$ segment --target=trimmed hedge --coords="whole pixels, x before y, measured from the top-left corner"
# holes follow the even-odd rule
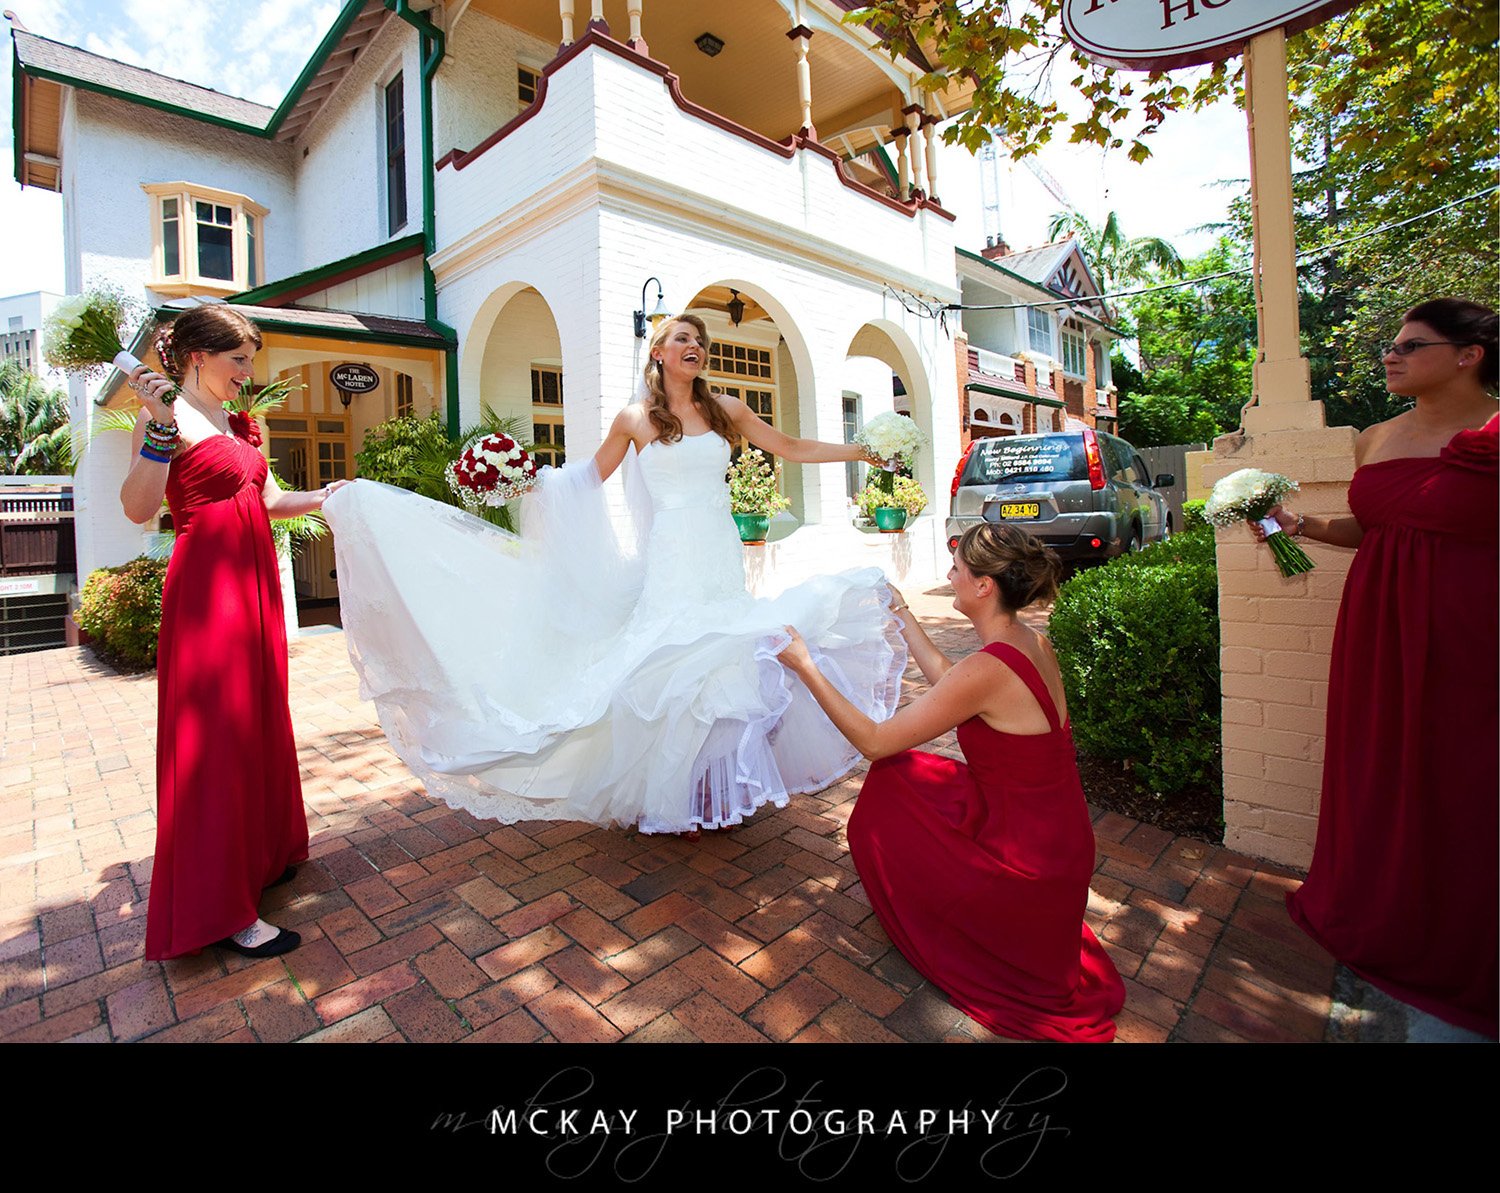
[[[96,650],[105,660],[124,670],[149,670],[155,666],[160,628],[162,590],[167,568],[167,560],[141,556],[123,565],[95,570],[85,582],[76,619],[80,628],[89,635]]]
[[[1206,528],[1177,536],[1102,567],[1079,572],[1062,587],[1050,620],[1050,635],[1060,661],[1076,743],[1088,755],[1130,762],[1137,780],[1162,796],[1205,785],[1217,789],[1222,783],[1219,630],[1213,533]]]

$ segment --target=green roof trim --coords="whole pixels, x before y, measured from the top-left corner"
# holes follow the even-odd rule
[[[1045,398],[1027,393],[1019,393],[1001,388],[977,382],[965,383],[964,389],[1004,398],[1055,408],[1066,409],[1066,403],[1063,401]]]
[[[255,319],[256,326],[297,335],[326,339],[417,347],[437,351],[456,348],[456,342],[440,337],[438,333],[428,336],[424,336],[395,332],[380,332],[331,327],[299,321],[294,318],[283,319],[276,317],[261,315]],[[173,309],[172,315],[181,314],[181,310]]]
[[[303,92],[349,27],[361,13],[365,5],[365,0],[346,0],[344,7],[326,35],[316,48],[306,64],[271,117],[263,135],[273,136],[300,99]]]
[[[989,267],[1028,288],[1050,296],[1048,305],[1061,306],[1072,306],[1081,301],[1098,301],[1086,299],[1070,299],[1062,297],[1036,282],[998,264],[994,261],[979,254],[957,246],[955,252],[960,256]],[[1080,311],[1079,316],[1113,334],[1123,338],[1126,333],[1096,317]]]
[[[259,137],[265,137],[269,135],[264,129],[165,102],[34,66],[22,67],[27,76],[43,79],[79,89],[97,93],[138,105]]]
[[[267,300],[277,298],[288,292],[308,287],[388,257],[404,256],[422,252],[424,248],[424,237],[422,233],[414,233],[259,287],[233,295],[226,301],[238,305],[266,305]]]
[[[13,77],[17,80],[13,114],[19,114],[19,77],[22,72],[30,76],[97,93],[138,105],[264,139],[273,138],[329,55],[364,9],[367,0],[345,0],[343,9],[265,126],[253,125],[110,86],[34,65],[21,65],[18,52],[13,49]],[[384,0],[383,7],[393,9],[395,0]],[[21,163],[17,149],[17,171]],[[238,101],[242,97],[227,97]]]
[[[23,84],[19,54],[12,37],[12,74],[13,78],[12,97],[13,162],[15,182],[21,186],[24,160],[22,145],[23,140],[22,109]]]

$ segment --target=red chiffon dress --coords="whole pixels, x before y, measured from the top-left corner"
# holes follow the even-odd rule
[[[308,835],[287,697],[287,645],[278,563],[261,491],[268,465],[250,441],[254,425],[239,419],[234,436],[213,436],[190,447],[171,463],[166,493],[177,535],[164,586],[158,658],[157,838],[147,917],[145,957],[155,960],[179,956],[231,935],[256,921],[262,889],[308,855]]]
[[[1348,502],[1365,533],[1348,574],[1334,640],[1329,687],[1326,753],[1316,844],[1308,879],[1287,901],[1293,919],[1341,962],[1392,996],[1457,1025],[1493,1036],[1497,1027],[1497,816],[1500,662],[1500,514],[1497,510],[1497,418],[1480,430],[1460,432],[1437,458],[1386,459],[1355,471]]]
[[[1114,1016],[1123,1005],[1125,990],[1115,967],[1083,919],[1095,857],[1094,836],[1078,774],[1070,726],[1060,724],[1053,701],[1035,666],[1019,649],[995,642],[983,650],[1012,669],[1031,690],[1052,728],[1044,735],[999,733],[976,716],[958,727],[957,737],[968,765],[920,751],[905,752],[872,764],[848,826],[850,852],[880,923],[903,955],[968,1015],[999,1035],[1073,1042],[1107,1042],[1115,1036]]]

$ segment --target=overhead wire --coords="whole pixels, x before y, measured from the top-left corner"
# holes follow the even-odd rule
[[[1029,302],[994,304],[937,303],[924,300],[913,293],[898,291],[887,283],[884,290],[899,301],[908,312],[925,318],[942,319],[948,311],[994,311],[1039,308],[1074,307],[1082,303],[1090,303],[1200,285],[1215,280],[1250,273],[1255,266],[1248,265],[1187,279],[1096,295]],[[1500,183],[1410,217],[1385,223],[1374,228],[1297,253],[1295,259],[1299,265],[1308,260],[1320,258],[1339,248],[1431,217],[1464,204],[1500,191]],[[907,298],[917,306],[908,305]]]

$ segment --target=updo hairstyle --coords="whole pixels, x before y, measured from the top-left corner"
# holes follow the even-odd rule
[[[1478,378],[1485,389],[1493,393],[1500,384],[1500,356],[1497,352],[1497,313],[1489,307],[1462,299],[1440,298],[1419,304],[1404,314],[1403,322],[1417,322],[1425,324],[1447,339],[1461,346],[1479,346],[1484,352],[1477,371]]]
[[[996,582],[1002,607],[1013,614],[1038,601],[1048,599],[1055,595],[1062,575],[1062,565],[1057,555],[1038,540],[1017,527],[1000,523],[981,522],[965,531],[953,552],[976,577],[987,576]]]
[[[231,351],[248,341],[258,350],[262,347],[262,338],[256,325],[240,311],[229,305],[216,303],[196,306],[180,315],[157,333],[154,344],[165,373],[180,384],[191,364],[193,352],[221,353]]]

